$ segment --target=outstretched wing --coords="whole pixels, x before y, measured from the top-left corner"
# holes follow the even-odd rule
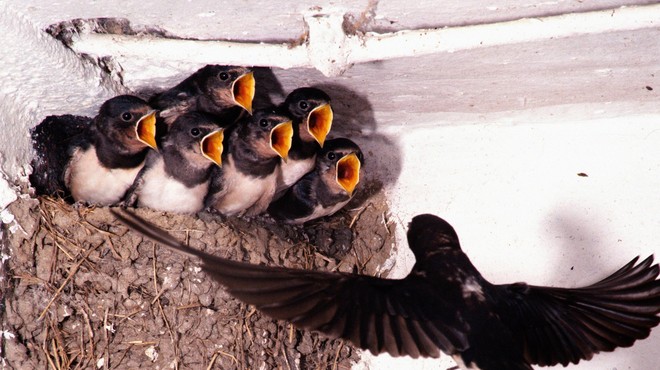
[[[638,256],[612,275],[590,286],[572,289],[530,286],[523,284],[502,285],[504,295],[499,305],[500,316],[505,320],[524,349],[524,356],[528,362],[545,366],[550,366],[560,363],[565,366],[569,363],[577,363],[582,359],[589,360],[595,353],[611,351],[618,347],[629,347],[637,340],[645,338],[649,335],[651,329],[660,323],[660,280],[656,280],[660,271],[657,264],[653,265],[653,255],[638,264]]]
[[[166,246],[202,259],[204,270],[223,285],[233,295],[276,319],[286,320],[301,328],[319,331],[331,337],[347,339],[359,348],[366,349],[375,354],[386,352],[393,356],[438,357],[440,351],[451,354],[465,350],[467,346],[466,328],[459,315],[432,291],[426,280],[415,274],[401,280],[390,280],[352,274],[333,273],[257,265],[232,261],[186,247],[163,230],[130,213],[120,213],[113,211],[116,217],[133,229]]]

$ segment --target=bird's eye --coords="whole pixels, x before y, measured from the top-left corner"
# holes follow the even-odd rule
[[[267,119],[261,119],[259,122],[259,124],[260,126],[265,128],[266,127],[270,124],[269,123]]]
[[[299,107],[303,110],[307,110],[309,106],[309,104],[305,101],[300,101],[299,103]]]
[[[337,155],[333,152],[329,152],[327,155],[327,158],[330,160],[335,160],[336,156]]]
[[[230,78],[229,73],[225,72],[220,72],[218,75],[218,76],[221,80],[225,81]]]
[[[198,128],[193,128],[190,130],[190,134],[194,137],[198,137],[201,133],[201,130]]]
[[[129,112],[123,112],[121,116],[122,120],[126,121],[126,122],[130,121],[133,117],[133,115]]]

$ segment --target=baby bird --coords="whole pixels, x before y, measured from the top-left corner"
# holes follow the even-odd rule
[[[316,154],[323,145],[332,125],[333,117],[333,112],[330,105],[330,97],[324,92],[315,88],[306,87],[296,89],[287,96],[283,105],[293,119],[294,135],[288,160],[282,164],[281,170],[282,176],[278,185],[276,198],[282,195],[284,191],[295,183],[303,176],[314,168]]]
[[[243,120],[233,127],[224,141],[223,166],[214,168],[214,172],[211,177],[211,186],[206,201],[207,206],[225,215],[242,215],[253,216],[265,211],[273,197],[278,179],[281,159],[286,160],[291,144],[293,132],[291,120],[285,113],[275,109],[264,109],[255,111],[254,115]]]
[[[102,205],[113,205],[121,200],[143,166],[149,148],[156,148],[155,137],[156,112],[143,100],[135,96],[121,95],[108,100],[101,107],[98,114],[77,142],[73,143],[70,148],[70,159],[64,171],[64,183],[71,193],[74,201]]]
[[[183,213],[194,213],[200,211],[204,208],[204,199],[208,191],[210,175],[213,166],[222,164],[221,158],[223,147],[224,129],[220,128],[211,115],[198,112],[190,112],[177,117],[169,128],[168,132],[161,142],[160,152],[150,152],[147,157],[145,165],[129,191],[125,202],[127,206],[134,205],[151,208],[156,210]]]
[[[308,173],[290,188],[286,192],[282,197],[276,200],[269,206],[268,211],[275,219],[293,224],[301,224],[311,220],[333,214],[342,208],[352,199],[356,187],[359,182],[361,168],[364,164],[363,154],[357,144],[347,138],[338,138],[327,141],[317,157],[314,170]]]
[[[170,122],[177,116],[186,112],[199,111],[214,115],[224,127],[234,123],[244,112],[252,113],[252,102],[255,92],[255,80],[253,74],[249,69],[244,67],[213,65],[206,65],[180,83],[168,90],[152,97],[148,102],[153,106],[162,110],[161,115],[166,121],[171,116]]]

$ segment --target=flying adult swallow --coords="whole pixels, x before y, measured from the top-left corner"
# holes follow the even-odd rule
[[[348,339],[356,346],[376,354],[387,352],[393,356],[438,357],[441,351],[452,355],[462,367],[486,370],[531,370],[534,363],[543,366],[565,365],[591,359],[595,353],[612,351],[618,347],[631,347],[636,340],[648,337],[652,328],[660,323],[660,292],[659,267],[650,256],[639,263],[637,257],[609,276],[591,285],[580,288],[562,288],[535,286],[522,283],[496,285],[485,280],[461,249],[457,235],[451,225],[436,216],[426,214],[413,217],[406,236],[417,261],[408,276],[398,280],[344,273],[335,273],[256,265],[229,260],[187,247],[161,229],[131,214],[114,213],[118,218],[133,229],[166,246],[201,259],[203,269],[233,295],[276,319],[286,320],[303,329],[319,331],[331,337]]]
[[[244,119],[231,128],[229,134],[225,136],[222,167],[215,167],[211,176],[211,184],[206,201],[207,206],[225,215],[243,215],[252,216],[264,212],[272,200],[277,184],[281,159],[286,160],[291,144],[293,132],[291,120],[287,115],[276,109],[264,109],[255,111],[253,115]]]
[[[225,127],[231,125],[241,116],[243,111],[252,114],[252,103],[255,93],[255,80],[253,74],[249,69],[244,67],[213,65],[207,65],[170,89],[152,97],[148,102],[154,107],[162,110],[161,115],[167,121],[169,117],[175,117],[186,112],[199,111],[217,116],[218,122]]]
[[[326,137],[331,129],[333,118],[333,113],[330,103],[330,97],[324,92],[316,88],[306,87],[294,90],[287,97],[282,105],[293,119],[294,135],[288,160],[281,167],[282,176],[278,186],[276,198],[280,196],[284,191],[295,183],[303,176],[314,168],[316,154],[324,144]]]
[[[70,159],[64,171],[64,183],[76,201],[102,205],[111,205],[120,201],[142,167],[149,148],[156,148],[155,135],[156,112],[143,100],[135,96],[121,95],[108,100],[101,107],[98,114],[86,129],[79,141],[70,146]]]
[[[267,210],[275,219],[294,224],[300,224],[321,217],[333,214],[345,206],[352,199],[356,187],[359,182],[361,168],[364,163],[363,155],[359,147],[351,140],[344,138],[339,138],[326,141],[324,146],[317,155],[315,168],[304,176],[290,188],[286,192],[282,197],[273,201]]]
[[[35,189],[36,195],[58,195],[65,199],[70,200],[70,193],[66,187],[64,180],[64,169],[71,159],[70,147],[76,142],[80,140],[92,120],[90,117],[70,115],[56,115],[48,116],[40,123],[30,131],[35,154],[31,162],[32,172],[29,176],[30,183]]]
[[[214,165],[222,166],[222,144],[224,136],[223,129],[219,127],[212,116],[199,112],[191,112],[179,115],[169,128],[167,134],[163,137],[158,151],[149,152],[144,167],[127,193],[125,205],[134,205],[151,208],[156,210],[185,213],[194,213],[200,211],[204,208],[204,200],[208,190],[211,171]]]

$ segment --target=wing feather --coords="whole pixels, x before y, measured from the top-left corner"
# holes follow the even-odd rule
[[[653,255],[638,263],[638,256],[611,275],[600,281],[587,287],[570,289],[560,288],[529,286],[522,284],[501,285],[505,298],[500,303],[498,311],[511,328],[524,349],[526,360],[533,364],[552,366],[559,363],[565,366],[570,363],[577,363],[582,359],[590,359],[596,352],[611,351],[618,347],[629,347],[637,340],[645,338],[649,335],[651,329],[660,323],[660,282],[657,278],[660,270],[657,264],[653,265]]]
[[[113,211],[116,217],[129,226],[161,244],[201,259],[203,269],[226,288],[230,293],[246,303],[251,304],[271,317],[292,322],[300,328],[319,331],[332,337],[340,337],[350,341],[359,348],[366,349],[376,354],[386,352],[393,356],[408,355],[414,357],[424,356],[437,357],[440,351],[455,353],[467,347],[466,328],[464,324],[445,312],[435,308],[448,306],[436,294],[430,294],[431,287],[418,277],[410,276],[404,279],[394,280],[352,274],[323,272],[257,265],[233,261],[189,248],[162,230],[131,213]]]

